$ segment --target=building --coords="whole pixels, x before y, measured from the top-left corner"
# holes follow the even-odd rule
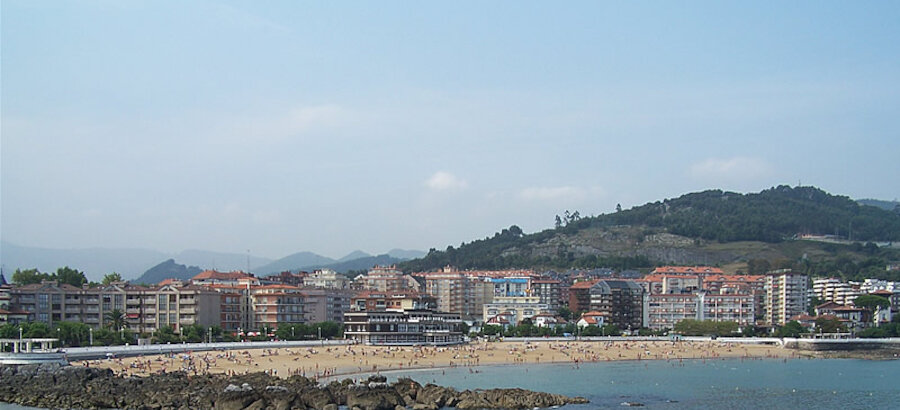
[[[493,277],[489,279],[494,287],[494,297],[518,297],[527,296],[530,292],[530,277]]]
[[[568,306],[572,312],[586,312],[590,310],[591,300],[591,293],[590,295],[591,288],[600,280],[587,280],[578,282],[569,287],[568,295],[569,293]]]
[[[407,290],[407,291],[384,292],[376,291],[362,291],[351,297],[350,310],[355,311],[367,311],[372,312],[392,310],[435,310],[437,303],[435,298],[429,295]]]
[[[834,278],[818,278],[813,281],[813,294],[825,302],[834,302],[843,305],[851,304],[856,297],[866,293],[861,290],[859,285],[841,281],[840,279]]]
[[[771,325],[784,325],[793,316],[806,313],[808,306],[808,277],[804,274],[785,269],[770,272],[766,274],[766,282],[765,289],[766,293],[765,302],[764,321]]]
[[[304,312],[304,296],[301,288],[295,286],[276,284],[274,285],[264,285],[253,288],[251,294],[253,306],[254,324],[253,328],[271,330],[277,329],[280,324],[306,323]]]
[[[350,311],[345,313],[344,324],[344,334],[346,338],[368,345],[404,345],[408,346],[423,345],[450,345],[463,343],[464,339],[461,330],[462,321],[459,314],[421,310],[408,310],[406,311]]]
[[[578,321],[576,323],[577,328],[583,328],[588,326],[592,326],[603,327],[605,324],[605,314],[601,312],[592,311],[582,314]]]
[[[487,277],[470,276],[457,271],[448,270],[440,272],[416,274],[424,279],[425,292],[436,299],[438,311],[455,313],[467,320],[481,318],[484,304],[489,303],[493,300],[495,288],[494,283]]]
[[[351,303],[351,299],[354,293],[348,289],[324,288],[311,289],[307,288],[301,291],[304,297],[304,314],[306,323],[316,323],[330,321],[338,323],[342,323],[344,318],[344,313],[350,310]]]
[[[307,276],[303,280],[303,285],[309,287],[331,289],[350,289],[350,280],[344,275],[329,269],[323,269],[321,270],[317,270]]]
[[[655,274],[651,274],[635,281],[643,288],[645,293],[657,295],[662,294],[690,293],[701,290],[702,285],[700,277],[696,275],[677,275]]]
[[[638,329],[643,326],[643,288],[634,281],[624,280],[599,280],[589,288],[590,301],[589,310],[599,312],[604,315],[606,324],[613,324],[624,330]]]
[[[720,268],[705,266],[664,266],[662,267],[658,267],[651,271],[651,274],[656,275],[662,275],[673,276],[677,275],[686,276],[695,276],[718,275],[723,275],[724,271]]]
[[[561,288],[561,281],[555,279],[543,278],[531,279],[531,295],[539,298],[540,303],[547,304],[552,311],[557,312],[563,303]]]
[[[225,272],[221,272],[213,270],[208,270],[200,273],[191,278],[191,284],[202,286],[215,285],[234,285],[255,286],[260,284],[260,280],[251,274],[239,271]]]
[[[62,321],[80,322],[96,328],[108,326],[111,314],[117,311],[124,315],[129,329],[138,333],[152,333],[164,326],[170,326],[177,332],[184,326],[197,324],[207,326],[220,324],[220,298],[217,292],[198,286],[177,287],[170,285],[151,287],[134,286],[123,282],[115,282],[108,285],[96,287],[76,287],[51,281],[44,281],[39,284],[24,285],[10,289],[10,310],[27,312],[30,320],[46,323],[50,326]]]
[[[352,285],[355,290],[371,290],[383,292],[389,292],[411,290],[420,291],[420,285],[412,276],[408,275],[397,269],[394,264],[389,266],[376,266],[372,268],[364,275],[360,275],[355,278]]]
[[[535,296],[502,296],[495,297],[493,301],[484,305],[483,310],[482,320],[486,322],[491,318],[501,313],[507,313],[511,315],[510,322],[514,325],[520,324],[524,320],[528,319],[533,321],[534,316],[541,314],[555,314],[556,312],[551,310],[549,304],[541,303],[540,298]]]

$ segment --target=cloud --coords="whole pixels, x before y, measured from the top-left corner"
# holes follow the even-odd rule
[[[465,189],[468,185],[466,181],[457,177],[449,172],[439,171],[434,174],[426,181],[425,185],[432,190],[437,191],[459,191]]]
[[[744,182],[757,180],[772,175],[774,167],[766,161],[758,158],[744,157],[734,157],[732,158],[710,158],[692,165],[689,170],[690,176],[696,179],[704,181],[727,182]]]

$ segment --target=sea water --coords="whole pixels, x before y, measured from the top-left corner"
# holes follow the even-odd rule
[[[459,389],[518,388],[589,398],[590,404],[565,406],[572,409],[605,408],[620,408],[627,403],[640,403],[650,409],[865,409],[900,409],[900,360],[878,361],[841,359],[816,360],[798,359],[792,360],[758,359],[752,360],[727,359],[723,360],[626,361],[573,364],[556,364],[468,367],[390,373],[386,375],[392,380],[405,376],[424,384],[430,382]]]
[[[400,377],[410,377],[422,384],[434,383],[459,389],[518,388],[589,398],[590,404],[565,406],[571,409],[622,408],[623,403],[640,403],[650,409],[900,409],[900,360],[880,361],[841,359],[806,359],[698,360],[628,361],[569,364],[506,365],[384,372],[391,382]],[[0,403],[0,410],[32,409]]]

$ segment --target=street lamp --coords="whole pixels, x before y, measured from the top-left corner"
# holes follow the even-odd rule
[[[60,339],[61,339],[61,334],[60,336],[61,330],[61,328],[57,328],[57,338]]]
[[[317,327],[318,333],[318,337],[321,341],[322,337],[321,332],[321,327],[319,327],[321,326]]]
[[[125,342],[124,337],[125,326],[123,324],[120,331],[121,339],[124,343]]]
[[[291,325],[291,329],[292,339],[294,339],[295,332],[294,331],[295,328],[294,325]]]
[[[211,325],[208,329],[208,343],[212,343],[212,328]]]
[[[89,327],[89,336],[90,346],[93,346],[93,328],[91,327]]]

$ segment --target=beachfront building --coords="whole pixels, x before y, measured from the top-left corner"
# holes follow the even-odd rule
[[[128,329],[140,333],[151,333],[168,324],[177,332],[182,326],[195,324],[208,325],[219,324],[219,298],[217,293],[198,286],[175,287],[170,285],[155,287],[147,287],[131,285],[124,282],[115,282],[105,286],[93,287],[77,287],[52,281],[42,281],[42,283],[15,287],[10,290],[10,304],[13,310],[27,312],[30,320],[45,323],[52,327],[57,323],[64,321],[84,323],[95,328],[106,327],[110,319],[107,315],[115,311],[124,313]]]
[[[494,287],[494,297],[520,297],[530,295],[530,277],[495,277],[489,279]]]
[[[253,328],[271,330],[277,329],[280,324],[305,323],[304,308],[304,296],[301,289],[295,286],[275,284],[276,285],[263,285],[252,289],[252,297],[254,320]]]
[[[225,272],[221,272],[213,270],[207,270],[198,274],[191,278],[190,282],[195,285],[203,286],[214,285],[232,285],[255,286],[260,284],[260,280],[252,274],[239,271]]]
[[[583,328],[589,326],[596,326],[602,328],[605,324],[605,320],[606,316],[603,312],[592,311],[583,313],[576,323],[577,328]]]
[[[404,311],[350,311],[345,313],[344,326],[344,334],[346,338],[368,345],[450,345],[463,343],[464,339],[461,330],[462,321],[459,314],[424,310],[408,310]]]
[[[604,315],[606,324],[613,324],[624,330],[638,329],[643,327],[643,288],[634,281],[628,280],[599,280],[589,288],[590,299],[589,310],[599,312]]]
[[[767,273],[765,289],[766,293],[764,317],[765,322],[771,325],[784,325],[793,316],[806,313],[808,306],[808,275],[783,269]]]
[[[491,318],[501,313],[509,313],[512,317],[510,321],[514,324],[518,324],[527,319],[532,321],[535,316],[541,314],[556,314],[551,310],[549,305],[541,302],[539,297],[533,296],[501,296],[495,297],[493,301],[484,305],[483,310],[482,320],[486,322]]]

